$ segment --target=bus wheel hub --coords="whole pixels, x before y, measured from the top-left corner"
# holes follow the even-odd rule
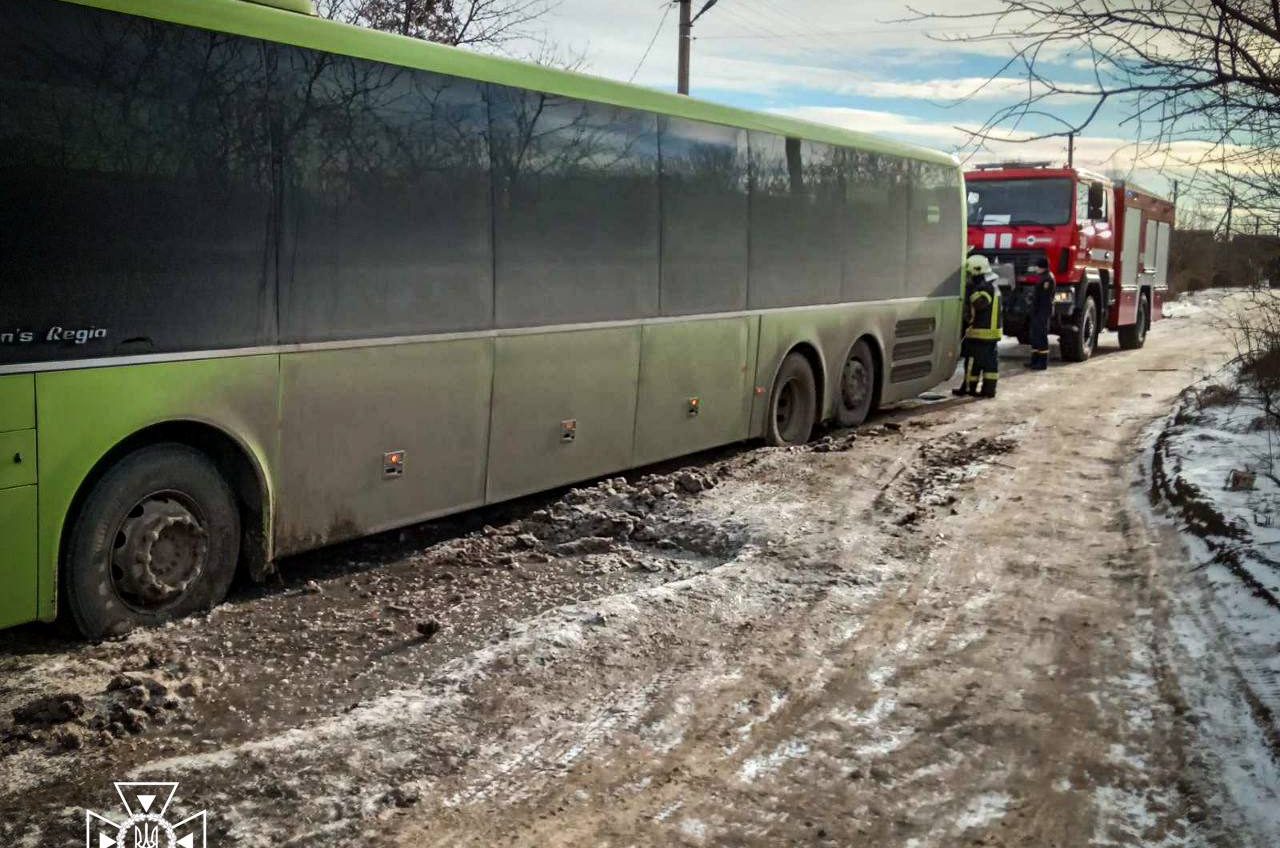
[[[149,605],[161,604],[181,595],[203,572],[208,551],[208,535],[196,516],[183,505],[173,500],[150,498],[134,508],[121,527],[113,560],[119,589]]]
[[[870,381],[868,372],[863,362],[857,359],[851,358],[846,364],[843,377],[842,398],[845,407],[849,409],[859,409],[866,399]]]

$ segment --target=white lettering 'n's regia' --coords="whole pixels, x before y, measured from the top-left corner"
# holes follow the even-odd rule
[[[54,326],[45,331],[39,333],[33,330],[17,329],[0,331],[0,345],[12,345],[33,344],[38,341],[47,343],[60,342],[69,342],[79,346],[92,341],[108,338],[107,328],[90,327],[86,328],[65,328],[61,326]]]

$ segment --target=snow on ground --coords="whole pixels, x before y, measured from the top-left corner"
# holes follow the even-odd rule
[[[1189,388],[1153,438],[1150,496],[1157,509],[1157,520],[1177,529],[1183,547],[1198,567],[1194,572],[1167,575],[1173,587],[1171,653],[1180,666],[1181,693],[1195,730],[1196,755],[1220,776],[1226,796],[1205,800],[1249,832],[1280,834],[1280,641],[1280,502],[1280,478],[1274,457],[1280,454],[1280,442],[1257,408],[1241,398],[1249,396],[1233,369],[1220,375],[1221,382]]]
[[[1162,317],[1169,319],[1184,319],[1201,316],[1205,312],[1216,313],[1227,299],[1246,290],[1239,288],[1214,288],[1197,291],[1181,293],[1175,300],[1166,300],[1162,308]]]
[[[1185,295],[1174,301],[1168,301],[1163,305],[1162,312],[1163,317],[1167,319],[1177,319],[1190,317],[1204,311],[1203,306],[1197,304],[1192,296]]]

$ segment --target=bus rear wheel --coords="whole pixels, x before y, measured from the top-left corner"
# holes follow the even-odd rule
[[[859,339],[852,348],[843,368],[840,390],[840,402],[836,411],[837,422],[844,427],[854,427],[862,424],[873,409],[875,398],[876,371],[874,358],[867,342]]]
[[[776,446],[791,446],[803,444],[809,440],[817,418],[817,394],[815,377],[807,359],[799,352],[791,352],[784,360],[778,373],[771,393],[767,426],[767,437],[769,444]]]
[[[134,628],[158,624],[214,606],[224,598],[233,579],[239,554],[239,515],[232,491],[207,456],[187,446],[174,443],[145,447],[123,457],[98,480],[86,498],[72,529],[63,566],[67,615],[83,635],[93,639],[124,634]]]

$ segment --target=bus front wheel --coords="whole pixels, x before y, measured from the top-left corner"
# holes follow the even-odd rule
[[[807,359],[800,352],[791,352],[783,361],[776,378],[770,398],[767,435],[768,443],[775,446],[790,446],[803,444],[809,440],[817,418],[817,394],[815,377]]]
[[[72,530],[63,565],[65,572],[66,611],[79,631],[89,639],[120,635],[138,627],[157,624],[212,607],[224,598],[233,579],[239,552],[239,515],[233,493],[212,462],[202,453],[185,445],[170,443],[144,447],[124,457],[100,478],[86,497]]]

